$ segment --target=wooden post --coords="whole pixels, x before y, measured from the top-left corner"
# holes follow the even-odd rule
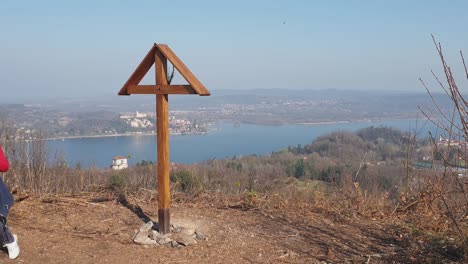
[[[157,141],[158,183],[158,218],[159,232],[162,234],[170,233],[170,181],[169,172],[170,168],[169,149],[169,121],[168,94],[197,94],[201,96],[209,96],[210,93],[188,68],[167,45],[155,43],[120,90],[118,95],[145,94],[156,94]],[[188,83],[188,85],[169,85],[167,78],[167,61],[169,61],[180,74]],[[151,68],[154,63],[155,67],[156,85],[138,85]]]
[[[156,101],[157,125],[157,146],[158,168],[158,218],[159,232],[162,234],[170,233],[170,196],[169,157],[169,121],[168,98],[168,94],[156,94]],[[156,85],[168,85],[167,76],[167,60],[158,49],[155,53]]]

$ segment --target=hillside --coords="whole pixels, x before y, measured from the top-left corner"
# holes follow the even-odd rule
[[[198,230],[209,238],[187,247],[173,248],[165,246],[147,247],[133,243],[134,233],[145,221],[157,219],[157,168],[152,162],[142,161],[135,166],[121,171],[93,168],[69,167],[62,159],[52,163],[46,163],[47,152],[42,141],[35,141],[31,153],[21,142],[9,141],[5,148],[12,167],[3,177],[14,192],[16,202],[9,218],[11,229],[19,234],[22,251],[20,259],[24,263],[173,263],[392,263],[458,263],[466,260],[467,247],[465,243],[468,226],[466,195],[462,187],[468,183],[468,179],[449,166],[444,171],[428,168],[414,168],[411,163],[432,155],[434,164],[459,159],[461,149],[439,147],[435,152],[427,139],[420,140],[400,131],[383,127],[371,127],[354,132],[335,132],[318,138],[310,144],[294,146],[263,156],[250,156],[208,160],[197,164],[173,164],[171,168],[171,211],[172,223]],[[0,262],[6,261],[6,255],[0,255]]]
[[[124,207],[112,193],[101,192],[76,196],[55,196],[39,199],[30,198],[17,202],[10,218],[11,229],[18,234],[22,253],[16,262],[23,263],[214,263],[385,263],[393,262],[404,263],[447,263],[460,261],[460,256],[450,244],[443,241],[433,245],[433,238],[412,233],[411,229],[384,219],[371,220],[363,217],[347,218],[318,207],[311,206],[301,209],[293,206],[289,209],[281,210],[247,206],[242,201],[234,199],[215,200],[203,195],[194,202],[178,202],[173,205],[172,214],[173,222],[200,230],[206,234],[207,240],[182,248],[173,248],[162,246],[145,248],[132,242],[132,237],[143,221],[131,210],[132,206]],[[155,197],[147,194],[127,197],[131,205],[138,205],[149,218],[157,219]],[[9,263],[6,254],[0,254],[0,262]]]

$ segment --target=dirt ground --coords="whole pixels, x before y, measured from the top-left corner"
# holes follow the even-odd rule
[[[0,252],[0,263],[203,263],[404,263],[439,262],[448,263],[461,261],[443,249],[438,252],[418,240],[408,238],[396,227],[365,221],[342,221],[336,216],[321,212],[298,212],[294,215],[268,212],[257,208],[245,208],[237,204],[227,205],[216,205],[208,202],[186,203],[174,203],[171,209],[171,219],[173,223],[201,231],[207,235],[207,240],[182,248],[170,248],[165,246],[145,247],[132,242],[133,235],[143,222],[140,217],[157,221],[156,201],[132,198],[128,198],[123,202],[111,197],[97,202],[89,197],[50,197],[42,199],[30,198],[17,202],[12,209],[9,219],[9,225],[13,232],[18,234],[21,251],[20,257],[13,261],[8,260],[7,254]]]

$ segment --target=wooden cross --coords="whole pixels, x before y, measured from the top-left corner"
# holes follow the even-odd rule
[[[203,96],[208,96],[211,94],[167,45],[161,44],[154,44],[153,46],[118,93],[118,95],[145,94],[156,94],[157,141],[158,173],[158,220],[159,232],[163,234],[170,233],[170,184],[169,169],[170,165],[169,158],[169,121],[168,98],[168,94],[197,94]],[[167,62],[168,60],[188,83],[188,85],[170,85],[167,78]],[[154,63],[155,67],[156,81],[156,85],[138,85]]]

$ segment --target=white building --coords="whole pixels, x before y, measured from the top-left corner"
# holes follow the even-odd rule
[[[130,121],[130,126],[135,128],[139,128],[139,127],[143,128],[152,127],[153,125],[149,120],[145,119],[134,119]]]
[[[126,157],[122,156],[115,156],[114,158],[113,156],[112,164],[111,168],[114,170],[119,170],[123,169],[128,168],[128,159]]]
[[[145,113],[141,113],[137,111],[136,114],[136,118],[146,118],[147,116],[147,114]]]

